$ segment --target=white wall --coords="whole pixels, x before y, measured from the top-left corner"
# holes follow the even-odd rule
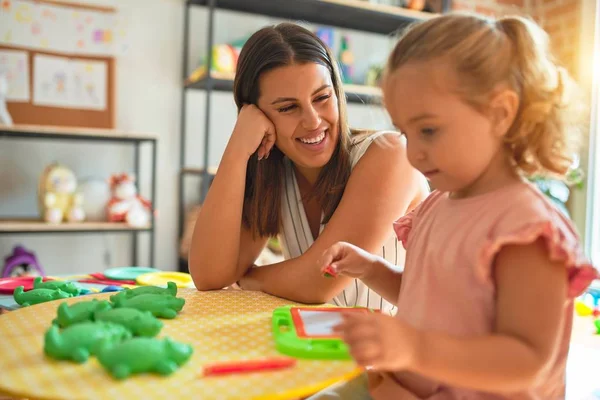
[[[179,131],[184,0],[86,0],[82,2],[116,7],[129,18],[129,50],[117,60],[117,129],[152,132],[158,136],[158,176],[157,185],[159,216],[157,223],[156,267],[176,270],[177,250],[177,188],[179,153]],[[44,167],[55,159],[67,164],[81,177],[95,176],[103,178],[114,172],[132,171],[132,149],[124,145],[90,144],[82,143],[3,140],[0,144],[0,216],[13,215],[29,216],[37,214],[36,197],[37,180]],[[130,265],[130,241],[127,235],[104,234],[66,235],[0,235],[0,258],[8,255],[15,244],[21,244],[35,251],[48,274],[101,271],[108,267]],[[212,108],[211,151],[210,164],[218,164],[235,121],[236,112],[231,93],[214,93]],[[187,166],[202,166],[202,143],[205,93],[198,91],[188,94],[187,123],[188,129]],[[263,25],[277,21],[262,17],[217,11],[214,41],[222,42],[249,34]],[[351,36],[351,43],[355,51],[357,73],[362,74],[370,62],[383,62],[391,42],[383,36],[348,32]],[[387,116],[377,107],[349,105],[350,124],[358,127],[389,128]],[[205,9],[195,7],[192,17],[190,46],[193,50],[190,59],[190,68],[194,67],[204,49],[207,14]],[[142,152],[141,189],[143,194],[149,194],[148,150]],[[142,238],[139,251],[141,264],[146,264],[147,244]],[[193,195],[195,179],[188,177],[189,201],[197,201]],[[336,29],[336,44],[342,31]]]

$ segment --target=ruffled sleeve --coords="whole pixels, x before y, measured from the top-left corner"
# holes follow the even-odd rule
[[[524,245],[531,244],[540,239],[545,243],[550,261],[564,263],[569,284],[568,295],[573,298],[581,295],[594,279],[600,278],[600,274],[586,257],[581,248],[579,238],[572,223],[558,211],[546,204],[541,207],[535,204],[512,215],[506,215],[498,227],[486,240],[479,258],[479,272],[488,276],[491,272],[492,265],[496,256],[505,245]]]
[[[393,228],[399,241],[402,243],[404,248],[407,249],[410,234],[415,223],[415,219],[428,209],[444,195],[438,191],[434,191],[429,194],[427,198],[423,201],[411,211],[393,223]]]
[[[408,243],[408,237],[412,228],[414,215],[416,210],[414,210],[397,220],[393,225],[394,230],[398,239],[406,250]]]

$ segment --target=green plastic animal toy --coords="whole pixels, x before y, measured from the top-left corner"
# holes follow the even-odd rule
[[[93,317],[95,321],[101,321],[110,322],[122,325],[131,331],[134,336],[154,337],[159,333],[163,326],[162,322],[153,316],[153,314],[149,311],[143,311],[133,308],[116,308],[114,309],[104,310],[95,312]]]
[[[100,301],[96,299],[86,301],[80,301],[69,306],[68,304],[64,302],[60,304],[57,310],[57,316],[52,322],[60,327],[64,328],[80,322],[88,321],[92,321],[95,312],[109,310],[112,308],[112,304],[105,300]]]
[[[116,298],[121,297],[128,299],[135,297],[139,295],[148,294],[155,294],[168,295],[176,298],[177,292],[177,286],[175,282],[169,281],[166,288],[155,286],[144,286],[131,289],[126,289],[110,297],[110,299],[113,303],[116,302]]]
[[[106,344],[101,345],[96,355],[99,362],[114,378],[121,380],[133,374],[144,373],[157,373],[165,376],[171,374],[190,359],[193,353],[193,349],[190,345],[176,342],[168,338],[161,339],[153,338],[144,338],[140,337],[131,339],[114,345]]]
[[[155,316],[170,319],[177,317],[177,312],[181,311],[185,303],[185,299],[176,297],[161,295],[163,294],[142,294],[129,299],[122,297],[116,297],[114,305],[115,308],[122,308],[124,307],[137,309],[141,311],[149,311]]]
[[[34,289],[48,289],[57,290],[59,289],[74,296],[78,296],[80,294],[81,290],[72,282],[56,280],[51,280],[43,282],[43,278],[38,276],[34,280]]]
[[[24,307],[37,304],[59,299],[63,299],[71,297],[71,294],[64,292],[60,289],[56,290],[48,289],[33,289],[29,291],[25,292],[24,290],[24,286],[19,286],[14,290],[13,295],[15,301],[20,305]]]
[[[86,362],[90,355],[94,355],[102,343],[113,343],[128,339],[132,337],[131,333],[128,329],[121,325],[107,322],[83,322],[72,325],[61,332],[56,325],[52,325],[46,332],[44,339],[44,350],[45,354],[52,358],[59,360],[70,360],[80,363]]]

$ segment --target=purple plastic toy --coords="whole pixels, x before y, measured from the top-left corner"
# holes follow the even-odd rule
[[[12,254],[5,258],[5,263],[2,272],[2,277],[4,278],[8,277],[31,276],[36,275],[45,276],[45,272],[39,263],[34,253],[26,250],[23,246],[15,246]]]

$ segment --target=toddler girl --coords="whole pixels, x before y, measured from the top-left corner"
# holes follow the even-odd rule
[[[535,23],[520,17],[507,17],[496,20],[464,14],[449,14],[415,25],[401,38],[390,56],[383,85],[385,105],[396,127],[406,136],[409,162],[428,178],[435,191],[411,213],[396,222],[395,231],[407,250],[406,265],[401,274],[385,261],[345,242],[336,244],[324,254],[321,269],[331,265],[335,273],[359,278],[384,297],[397,300],[398,311],[395,317],[379,314],[348,314],[337,328],[348,345],[355,361],[369,369],[369,395],[376,399],[563,399],[565,394],[565,368],[571,331],[574,300],[598,274],[583,255],[575,228],[526,178],[533,175],[565,176],[576,150],[571,145],[578,132],[581,110],[571,93],[572,85],[565,71],[556,65],[549,53],[547,36]]]

